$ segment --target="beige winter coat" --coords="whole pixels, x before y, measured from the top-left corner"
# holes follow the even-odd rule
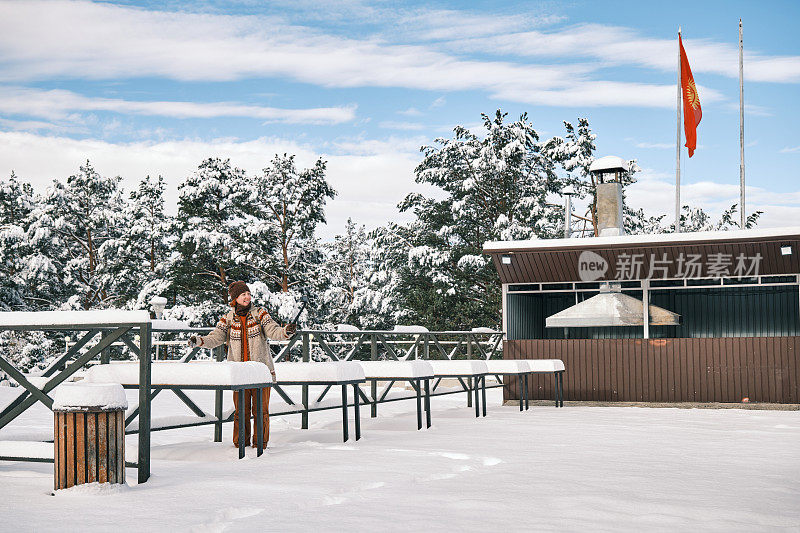
[[[288,339],[285,329],[276,323],[263,308],[253,307],[247,316],[247,325],[246,332],[249,360],[265,363],[269,368],[274,373],[274,363],[268,345],[267,338],[273,340],[284,340]],[[219,320],[214,330],[208,335],[199,338],[200,346],[211,349],[228,342],[227,359],[231,361],[242,361],[243,353],[242,336],[242,325],[238,316],[231,310]]]

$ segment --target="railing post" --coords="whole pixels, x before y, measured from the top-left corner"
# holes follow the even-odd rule
[[[301,429],[308,429],[309,425],[309,389],[308,385],[302,385],[302,401],[304,410],[301,415]],[[310,334],[307,332],[303,332],[302,345],[302,361],[306,363],[310,363]]]
[[[424,349],[423,356],[426,361],[430,358],[429,345],[429,334],[427,333],[423,333],[424,337]]]
[[[472,350],[471,337],[467,334],[467,360],[472,359]],[[477,387],[477,380],[473,381],[472,377],[467,378],[468,387],[471,391],[475,387]],[[473,403],[472,394],[468,394],[467,396],[468,400],[468,407],[472,407]]]
[[[222,419],[223,415],[223,392],[220,390],[215,390],[215,415],[218,421],[215,423],[214,438],[214,442],[222,442],[222,433],[223,423]],[[224,351],[222,346],[219,346],[213,349],[213,358],[218,362],[223,360],[224,356]]]
[[[139,394],[139,422],[138,445],[138,483],[145,483],[150,478],[150,443],[151,421],[150,397],[151,381],[151,326],[150,321],[139,325],[140,341],[139,353],[140,357]]]
[[[103,349],[100,354],[100,364],[109,364],[110,360],[110,346]],[[101,341],[109,335],[108,331],[104,330],[101,334]]]
[[[371,380],[370,389],[372,401],[371,408],[371,417],[373,418],[377,417],[377,380]],[[371,335],[371,360],[376,362],[377,358],[377,334],[373,333]]]

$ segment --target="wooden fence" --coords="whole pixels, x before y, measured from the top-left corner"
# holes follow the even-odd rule
[[[508,359],[562,359],[566,367],[564,378],[564,397],[566,401],[691,402],[740,402],[746,397],[751,402],[762,402],[795,404],[800,403],[800,336],[779,337],[680,338],[670,339],[562,339],[508,340],[504,342],[503,358]],[[531,388],[532,399],[549,399],[553,397],[553,381],[550,376],[534,376]],[[512,381],[504,390],[505,400],[519,398],[516,382]]]

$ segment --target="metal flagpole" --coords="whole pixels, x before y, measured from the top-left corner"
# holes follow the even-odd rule
[[[680,40],[681,30],[679,26],[678,67],[677,92],[677,130],[676,153],[676,174],[675,197],[675,233],[681,232],[680,225],[680,174],[681,166],[680,162],[681,148],[681,70]]]
[[[744,150],[744,111],[743,88],[743,40],[742,21],[740,18],[739,27],[739,62],[740,102],[740,221],[740,229],[744,229],[746,220],[745,199],[745,173]]]

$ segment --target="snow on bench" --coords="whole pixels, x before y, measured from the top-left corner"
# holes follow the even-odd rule
[[[523,360],[487,360],[485,362],[490,374],[525,374],[531,372],[528,362]]]
[[[0,441],[0,457],[5,459],[18,458],[25,460],[30,460],[48,462],[54,461],[54,444],[51,442],[25,441]]]
[[[434,375],[437,377],[459,376],[482,375],[489,373],[486,362],[482,360],[428,360],[434,370]]]
[[[268,368],[265,364],[253,361],[243,362],[191,362],[187,363],[171,362],[152,362],[151,367],[151,385],[190,386],[233,386],[266,383],[273,381]],[[86,373],[84,380],[91,383],[119,383],[123,385],[139,385],[139,362],[111,362],[113,363],[93,366]]]
[[[429,378],[434,376],[434,370],[429,362],[420,360],[412,361],[357,361],[362,368],[367,379],[420,379]]]
[[[519,360],[526,362],[529,366],[531,372],[540,373],[565,371],[565,366],[562,360],[558,359],[527,359],[525,360]]]
[[[128,405],[123,387],[117,383],[70,383],[58,387],[54,396],[52,410],[65,410],[98,409],[104,410],[127,409]]]
[[[341,383],[366,380],[364,371],[359,363],[348,361],[338,361],[334,362],[281,362],[275,364],[277,384],[291,383]]]
[[[116,325],[150,323],[151,319],[148,311],[138,311],[107,309],[105,310],[81,311],[52,311],[30,312],[0,312],[0,328],[7,327],[35,326],[44,327],[64,327],[82,325],[112,326]]]

